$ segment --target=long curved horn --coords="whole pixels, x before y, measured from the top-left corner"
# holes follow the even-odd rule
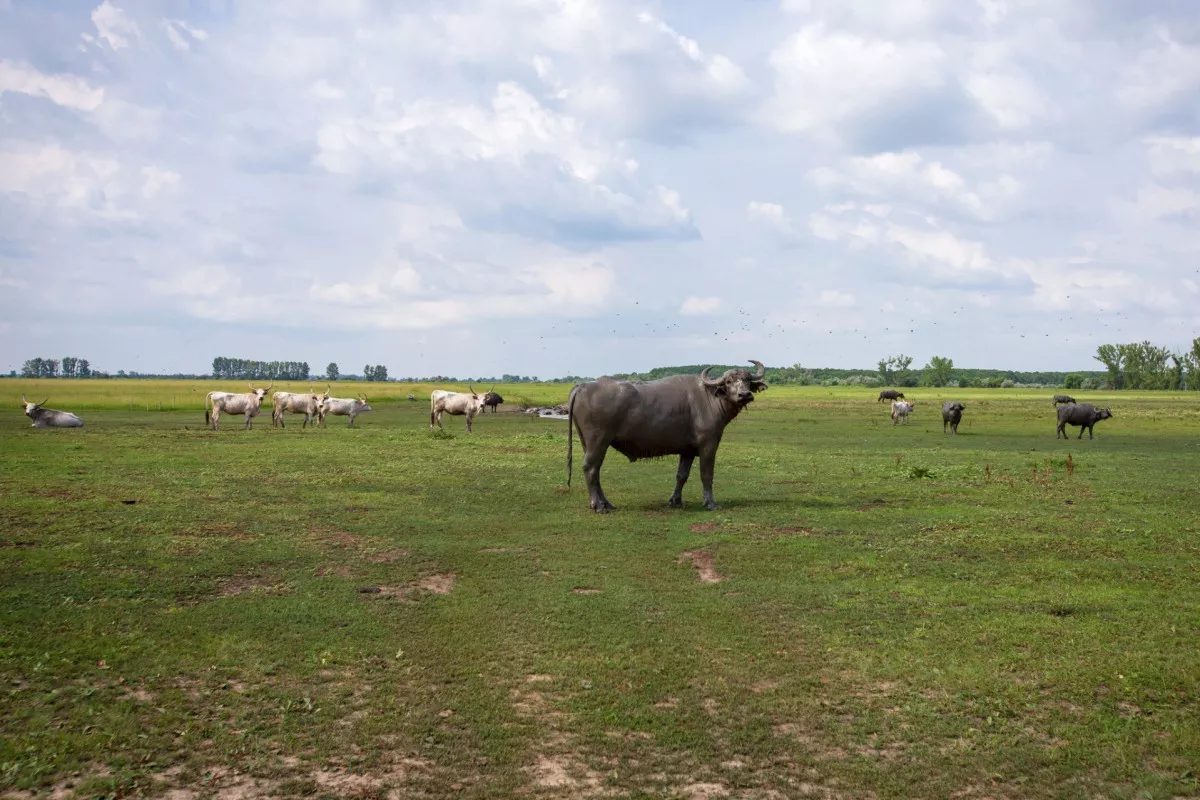
[[[39,407],[44,406],[48,401],[49,397],[47,396],[44,400],[37,404],[35,404]]]
[[[266,390],[265,391],[270,393],[273,387],[273,379],[270,384]]]
[[[492,386],[488,391],[488,393],[492,393],[494,389],[495,385],[495,383],[494,382]]]
[[[723,375],[721,378],[709,378],[708,373],[713,367],[709,366],[702,371],[699,376],[705,386],[714,387],[721,385],[724,381]]]
[[[27,404],[28,404],[25,394],[21,394],[22,403]]]
[[[248,382],[248,386],[251,390],[253,393],[253,391],[257,391],[249,381]]]
[[[469,390],[471,394],[476,394],[475,390],[473,388],[473,384],[469,384]]]
[[[750,363],[754,364],[758,367],[758,371],[750,376],[752,380],[761,381],[765,376],[765,368],[763,364],[757,360],[749,359]]]

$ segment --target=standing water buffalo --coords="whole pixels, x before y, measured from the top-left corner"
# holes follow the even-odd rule
[[[1057,422],[1056,438],[1070,438],[1065,432],[1065,425],[1080,426],[1079,440],[1085,428],[1089,431],[1089,439],[1094,438],[1093,429],[1096,422],[1113,417],[1109,408],[1099,409],[1089,404],[1065,404],[1057,407]]]
[[[245,429],[250,429],[254,417],[258,415],[263,400],[267,393],[271,392],[273,385],[273,381],[267,389],[256,389],[248,383],[251,392],[238,394],[223,392],[209,392],[205,399],[205,412],[206,426],[209,422],[211,414],[211,426],[213,430],[218,430],[219,418],[222,412],[234,415],[246,415]]]
[[[909,416],[915,406],[915,402],[901,400],[892,402],[891,411],[891,418],[894,425],[898,423],[900,419],[904,419],[904,424],[908,424],[909,420]]]
[[[885,389],[880,392],[877,402],[881,402],[885,400],[894,401],[900,399],[904,399],[905,395],[900,391],[893,389]]]
[[[493,391],[489,390],[486,394],[483,402],[484,408],[484,413],[486,413],[487,408],[491,408],[493,413],[498,413],[497,405],[504,403],[503,397]]]
[[[758,368],[754,374],[742,369],[729,369],[719,378],[709,378],[710,366],[697,375],[678,375],[649,382],[618,381],[608,377],[576,385],[571,390],[568,406],[568,487],[572,476],[573,430],[577,430],[584,449],[584,470],[591,508],[602,514],[614,508],[601,489],[600,471],[609,446],[633,461],[679,454],[676,486],[668,501],[669,507],[682,507],[681,493],[695,458],[699,457],[704,504],[710,511],[719,508],[713,497],[712,486],[715,458],[725,428],[753,398],[754,393],[767,389],[763,363],[751,360]]]
[[[442,390],[434,390],[431,395],[430,427],[432,431],[435,424],[439,428],[443,428],[441,420],[442,413],[447,413],[451,415],[465,415],[467,433],[472,432],[472,420],[483,408],[486,395],[492,391],[477,393],[470,384],[468,393],[459,393]]]
[[[353,427],[355,418],[360,413],[372,411],[365,394],[361,394],[359,398],[353,399],[333,398],[328,396],[328,388],[325,395],[318,396],[318,421],[324,428],[326,415],[349,416],[349,427]]]
[[[1075,398],[1065,394],[1055,394],[1052,402],[1056,407],[1060,404],[1075,404],[1076,402]]]
[[[963,411],[966,407],[963,403],[955,401],[945,401],[942,406],[943,426],[943,433],[945,433],[947,425],[949,425],[951,433],[957,435],[957,428],[961,420]]]
[[[42,408],[49,398],[39,403],[29,403],[23,393],[21,397],[24,408],[24,413],[34,421],[31,427],[42,428],[58,427],[62,428],[71,427],[83,427],[84,421],[73,413],[45,408]]]

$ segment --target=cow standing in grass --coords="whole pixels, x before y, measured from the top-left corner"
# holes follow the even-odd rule
[[[322,396],[312,392],[310,386],[310,393],[275,392],[272,397],[273,403],[272,421],[274,426],[286,427],[283,418],[283,413],[290,413],[305,414],[305,419],[302,425],[302,429],[307,427],[318,414]],[[328,399],[328,387],[323,397]]]
[[[892,403],[891,410],[891,418],[894,425],[898,424],[899,420],[903,418],[904,424],[908,424],[909,416],[916,402],[899,400]]]
[[[489,392],[477,393],[470,384],[468,393],[460,393],[441,390],[434,390],[431,395],[430,428],[443,428],[441,418],[443,413],[459,416],[466,415],[466,428],[468,433],[472,432],[472,420],[483,409],[486,396]]]
[[[40,403],[29,403],[23,393],[21,397],[24,408],[24,414],[34,421],[31,427],[40,428],[57,428],[80,427],[84,425],[84,421],[73,413],[51,409],[44,408],[44,403],[48,402],[48,398]]]
[[[326,415],[349,416],[349,427],[353,427],[355,418],[358,414],[372,411],[365,394],[361,394],[358,398],[352,399],[336,398],[328,397],[328,388],[326,394],[318,397],[318,417],[321,427],[325,426]]]
[[[498,412],[497,406],[503,403],[504,401],[503,397],[493,391],[489,390],[486,394],[484,400],[484,414],[489,407],[494,414]]]
[[[961,420],[965,404],[955,401],[945,401],[942,407],[943,423],[943,432],[945,433],[948,424],[952,434],[956,435],[958,426]]]
[[[206,425],[211,421],[212,430],[218,430],[220,416],[222,412],[234,415],[245,415],[247,419],[243,428],[247,430],[251,428],[253,418],[257,416],[260,410],[263,399],[273,389],[273,381],[267,389],[256,389],[248,383],[251,392],[238,394],[223,392],[209,392],[205,399],[205,415]]]
[[[1057,407],[1057,423],[1056,438],[1069,438],[1065,431],[1065,425],[1080,426],[1079,440],[1085,429],[1089,432],[1089,440],[1094,438],[1093,429],[1096,422],[1113,417],[1109,408],[1100,409],[1088,404],[1065,404]]]
[[[1065,394],[1055,394],[1052,402],[1056,407],[1060,404],[1075,404],[1076,402],[1075,398]]]
[[[679,455],[675,489],[668,501],[669,507],[682,507],[681,493],[695,459],[699,457],[704,504],[710,510],[718,509],[712,489],[715,458],[724,430],[753,399],[754,393],[766,390],[764,366],[753,360],[758,372],[732,368],[717,378],[709,378],[710,366],[697,375],[679,375],[648,382],[620,381],[607,377],[573,386],[568,401],[569,440],[567,459],[569,488],[571,480],[574,428],[578,433],[584,449],[584,472],[588,488],[590,508],[601,514],[613,509],[600,486],[600,471],[609,446],[632,460]]]
[[[877,402],[881,402],[886,400],[890,401],[901,400],[906,396],[900,391],[893,389],[885,389],[880,392],[878,398]]]

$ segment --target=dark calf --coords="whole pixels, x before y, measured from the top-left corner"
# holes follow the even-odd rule
[[[1056,406],[1060,404],[1075,404],[1076,402],[1075,398],[1064,394],[1055,394],[1052,403]]]
[[[904,399],[905,395],[900,391],[893,389],[887,389],[880,392],[877,402],[886,401],[894,401],[898,399]]]

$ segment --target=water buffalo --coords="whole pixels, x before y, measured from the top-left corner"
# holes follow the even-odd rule
[[[1094,438],[1093,431],[1095,422],[1113,417],[1109,408],[1100,409],[1088,404],[1065,404],[1057,407],[1057,423],[1056,438],[1069,438],[1065,431],[1065,425],[1080,426],[1079,440],[1085,428],[1089,433],[1089,439]]]
[[[909,423],[909,416],[915,405],[914,401],[893,401],[891,408],[891,418],[894,425],[902,418],[905,425]]]
[[[29,403],[23,393],[21,397],[24,408],[24,412],[33,422],[32,427],[39,428],[62,427],[83,427],[84,421],[73,413],[51,409],[43,408],[44,404],[49,398],[39,403]]]
[[[904,399],[905,395],[900,391],[893,389],[885,389],[880,392],[877,402],[881,402],[885,400],[894,401],[900,399]]]
[[[753,394],[766,389],[764,364],[751,360],[758,367],[755,373],[742,369],[728,369],[721,377],[709,378],[710,366],[697,375],[678,375],[648,382],[621,381],[606,377],[573,386],[568,401],[569,440],[567,457],[568,487],[571,483],[574,430],[578,432],[584,451],[584,471],[589,493],[589,507],[602,514],[615,508],[605,496],[600,483],[600,471],[609,446],[632,460],[679,455],[675,489],[668,501],[669,507],[682,507],[681,494],[695,458],[699,456],[704,505],[710,510],[719,508],[713,497],[712,486],[715,458],[725,428],[753,398]]]
[[[955,401],[945,401],[942,406],[943,426],[943,431],[945,434],[947,425],[949,425],[951,433],[956,435],[958,426],[961,420],[963,411],[966,407],[963,403]]]
[[[487,409],[490,407],[493,413],[498,413],[497,405],[503,404],[504,400],[499,394],[489,390],[485,395],[483,403],[484,407],[483,411],[486,413]]]
[[[1076,402],[1075,398],[1065,394],[1056,394],[1053,398],[1052,404],[1056,406],[1060,404],[1075,404]]]

